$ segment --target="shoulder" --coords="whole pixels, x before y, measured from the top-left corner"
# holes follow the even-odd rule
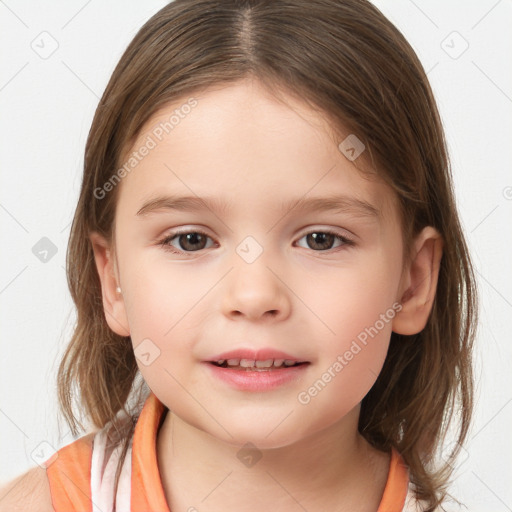
[[[93,433],[80,438],[58,450],[53,456],[44,463],[44,467],[37,466],[20,475],[9,482],[0,484],[0,512],[23,512],[27,511],[48,512],[55,512],[53,503],[68,505],[70,499],[80,503],[87,498],[86,494],[76,490],[76,484],[87,490],[89,482],[90,463]]]
[[[54,512],[48,478],[45,468],[36,467],[29,470],[23,474],[6,483],[0,484],[0,512],[24,512],[28,510],[36,510],[39,512]]]

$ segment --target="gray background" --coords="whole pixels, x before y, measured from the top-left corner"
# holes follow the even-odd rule
[[[0,0],[0,144],[0,260],[0,380],[0,482],[13,478],[73,439],[63,421],[58,419],[55,378],[59,358],[68,340],[75,317],[65,278],[65,255],[70,225],[79,190],[85,141],[97,103],[121,54],[140,26],[167,2],[159,1],[57,1],[39,2]],[[481,318],[476,350],[477,402],[473,427],[457,468],[452,492],[474,512],[502,512],[512,509],[512,435],[512,345],[509,331],[512,308],[512,231],[509,227],[512,213],[512,174],[511,170],[512,112],[512,1],[375,0],[375,4],[402,31],[420,57],[436,95],[448,139],[461,218],[476,267],[481,297]]]

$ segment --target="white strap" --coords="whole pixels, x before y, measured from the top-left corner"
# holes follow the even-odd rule
[[[116,510],[113,510],[115,474],[122,446],[118,445],[114,450],[108,450],[112,453],[107,453],[106,445],[107,441],[107,432],[110,425],[106,425],[104,428],[97,432],[93,440],[93,444],[91,470],[91,496],[93,507],[93,512],[130,512],[131,482],[131,461],[132,449],[131,440],[121,471],[116,499]]]

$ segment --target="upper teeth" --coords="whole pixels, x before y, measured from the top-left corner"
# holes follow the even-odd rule
[[[278,367],[283,365],[288,366],[294,365],[297,361],[292,360],[276,359],[260,360],[238,359],[227,359],[227,366],[239,366],[248,368],[251,367],[263,368]],[[225,360],[219,360],[216,362],[220,365],[224,364]]]

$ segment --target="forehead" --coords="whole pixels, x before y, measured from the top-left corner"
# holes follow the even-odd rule
[[[167,105],[155,113],[144,126],[133,145],[124,153],[124,163],[132,161],[133,167],[122,180],[118,206],[134,215],[152,199],[166,195],[208,197],[225,210],[248,211],[258,206],[270,211],[296,199],[303,201],[308,198],[342,195],[373,206],[384,216],[394,213],[394,198],[388,187],[379,179],[367,179],[356,169],[355,162],[349,161],[339,149],[328,122],[322,114],[290,96],[281,101],[256,81],[248,79],[233,84],[213,87],[193,96],[188,96]]]

